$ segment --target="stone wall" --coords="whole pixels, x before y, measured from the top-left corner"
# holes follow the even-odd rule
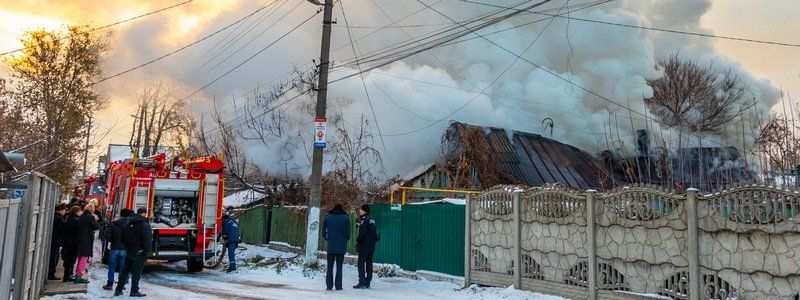
[[[637,299],[660,296],[676,299],[798,299],[800,284],[800,219],[800,193],[770,187],[758,186],[739,187],[708,195],[699,195],[691,189],[683,195],[650,187],[637,186],[599,195],[592,191],[577,193],[554,188],[519,190],[495,189],[470,198],[467,202],[468,255],[465,265],[466,283],[517,287],[574,298],[607,299]]]

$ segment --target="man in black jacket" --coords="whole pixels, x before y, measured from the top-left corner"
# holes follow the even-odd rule
[[[122,235],[122,242],[125,246],[126,254],[125,264],[123,267],[119,277],[117,286],[115,290],[115,296],[121,296],[123,292],[126,281],[127,282],[130,273],[132,279],[130,297],[145,297],[146,295],[139,292],[139,283],[146,259],[150,251],[152,251],[152,230],[148,221],[145,215],[147,211],[146,208],[139,208],[136,215],[132,216],[129,220]]]
[[[359,278],[359,283],[352,288],[359,289],[366,289],[370,288],[370,283],[372,278],[373,266],[373,262],[372,261],[376,243],[379,239],[375,221],[369,217],[370,206],[366,205],[362,205],[359,211],[360,221],[357,240],[357,245],[358,259],[357,263]]]
[[[114,276],[117,270],[121,270],[125,264],[125,260],[126,252],[124,244],[122,242],[122,235],[128,222],[129,218],[132,213],[129,209],[122,209],[120,212],[120,218],[112,222],[111,223],[105,232],[105,238],[109,243],[110,249],[108,255],[108,275],[107,284],[102,288],[106,290],[112,290],[114,282]]]
[[[48,276],[48,280],[59,280],[62,279],[55,276],[56,269],[63,244],[63,238],[66,225],[66,204],[62,203],[56,204],[53,225],[53,229],[51,237],[51,243]]]

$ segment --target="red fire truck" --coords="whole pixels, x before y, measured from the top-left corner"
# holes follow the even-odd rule
[[[153,230],[153,245],[148,257],[152,259],[173,261],[186,260],[188,272],[199,272],[209,260],[214,259],[218,248],[217,237],[221,230],[221,219],[224,184],[223,175],[224,165],[220,158],[215,156],[175,158],[168,159],[164,152],[148,157],[139,159],[133,158],[110,163],[102,176],[105,194],[103,200],[106,226],[125,208],[135,211],[139,208],[145,208]],[[108,241],[103,241],[103,260],[106,261],[109,248]]]

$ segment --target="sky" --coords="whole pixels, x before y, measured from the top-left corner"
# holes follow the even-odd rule
[[[645,81],[660,74],[653,66],[656,58],[677,52],[695,60],[737,70],[760,100],[761,114],[779,106],[780,90],[800,93],[800,50],[796,48],[671,34],[555,19],[490,36],[491,42],[479,38],[417,55],[367,73],[363,81],[357,76],[331,86],[329,114],[344,120],[339,126],[346,128],[363,116],[370,120],[372,133],[383,132],[384,140],[376,138],[375,145],[383,151],[387,175],[403,174],[437,158],[438,144],[447,123],[434,120],[453,120],[545,134],[540,122],[546,117],[556,121],[553,137],[592,151],[600,150],[607,127],[625,127],[611,117],[628,117],[629,113],[576,87],[581,86],[631,107],[641,107],[641,97],[652,93]],[[286,1],[196,0],[188,4],[113,27],[111,47],[103,63],[105,73],[111,75],[181,47],[230,24],[265,4],[269,7],[205,41],[151,65],[98,85],[98,89],[108,98],[107,107],[96,115],[100,131],[111,131],[100,143],[127,143],[137,91],[145,84],[158,79],[176,87],[179,94],[188,95],[217,78],[221,79],[189,98],[193,116],[206,118],[215,100],[228,118],[235,119],[248,92],[257,87],[264,90],[285,79],[292,68],[308,68],[319,55],[320,15],[312,4],[299,0]],[[574,16],[622,23],[800,44],[796,29],[800,20],[793,17],[800,8],[800,3],[774,0],[757,1],[663,0],[621,0],[573,12]],[[450,21],[415,1],[364,0],[343,0],[334,8],[333,61],[348,61],[357,50],[361,55],[442,26]],[[0,0],[0,52],[19,48],[18,37],[31,28],[57,29],[62,24],[104,25],[177,3],[183,0],[157,1],[145,0],[93,1]],[[292,134],[270,144],[248,144],[257,164],[275,172],[290,168],[305,171],[308,161],[303,144],[296,143],[297,136],[310,135],[312,117],[304,107],[314,100],[301,98],[298,105],[292,104],[282,110],[293,123]],[[492,9],[453,0],[425,0],[441,13],[462,21]],[[540,8],[552,13],[586,1],[555,0]],[[486,32],[507,29],[533,17],[525,15],[487,27]],[[726,135],[707,139],[739,145],[749,142],[726,138],[742,136],[733,129]],[[389,22],[385,12],[392,18],[407,27],[385,29],[378,34],[366,35]],[[494,46],[494,42],[543,67],[538,69]],[[354,66],[345,66],[330,74],[333,79],[356,71]],[[622,132],[650,125],[630,115],[631,125]],[[356,49],[347,46],[350,37],[344,24],[352,25],[351,34],[358,40]],[[518,1],[488,1],[506,7]],[[664,136],[665,143],[678,143],[672,135]],[[281,39],[281,35],[300,24],[296,31]],[[231,68],[253,55],[253,59],[235,69]],[[265,52],[255,55],[256,51],[274,42]],[[105,147],[97,147],[95,154],[103,153]],[[240,39],[230,32],[244,33]]]

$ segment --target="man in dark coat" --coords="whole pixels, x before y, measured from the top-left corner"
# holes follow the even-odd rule
[[[77,258],[78,232],[78,225],[80,222],[80,218],[83,212],[80,206],[75,205],[70,208],[69,213],[66,217],[66,222],[63,231],[63,242],[61,255],[62,255],[64,270],[63,282],[71,282],[75,280],[73,276],[74,269]]]
[[[347,243],[350,237],[351,231],[351,226],[349,217],[345,212],[341,204],[336,204],[335,206],[324,219],[324,226],[323,231],[324,237],[327,242],[327,267],[326,282],[327,290],[332,290],[334,287],[334,265],[336,266],[335,281],[335,286],[336,290],[342,290],[342,266],[347,247]]]
[[[56,205],[55,209],[53,225],[53,229],[51,237],[50,257],[49,261],[48,280],[59,280],[62,279],[55,276],[56,269],[63,244],[64,232],[66,228],[66,206],[63,202]]]
[[[236,270],[235,252],[238,246],[240,239],[240,234],[238,226],[235,219],[226,213],[222,218],[222,229],[221,238],[225,240],[225,246],[227,250],[229,258],[229,266],[227,272],[232,272]]]
[[[110,243],[110,250],[108,254],[108,275],[107,284],[102,288],[106,290],[112,290],[114,282],[114,278],[115,272],[123,267],[125,263],[126,250],[122,242],[122,235],[128,222],[129,218],[132,213],[129,209],[122,209],[120,212],[120,218],[112,222],[111,223],[105,233],[105,239]]]
[[[115,296],[121,296],[129,275],[132,277],[130,297],[145,297],[146,295],[139,292],[139,283],[144,266],[148,253],[152,251],[152,245],[153,239],[151,226],[145,216],[147,209],[142,207],[137,209],[137,214],[131,217],[128,222],[122,235],[122,243],[124,244],[126,252],[125,263],[120,273],[117,286],[115,290]]]
[[[77,229],[77,245],[76,252],[78,259],[76,271],[75,283],[88,283],[88,272],[85,272],[90,257],[92,257],[94,252],[94,233],[101,227],[97,222],[97,217],[94,213],[94,206],[87,204],[87,208],[80,217]]]
[[[369,217],[370,206],[366,205],[362,205],[359,211],[360,221],[357,239],[357,245],[358,259],[357,263],[359,278],[359,283],[352,288],[359,289],[370,288],[370,283],[372,278],[373,266],[373,255],[375,250],[375,246],[379,238],[375,221]]]

